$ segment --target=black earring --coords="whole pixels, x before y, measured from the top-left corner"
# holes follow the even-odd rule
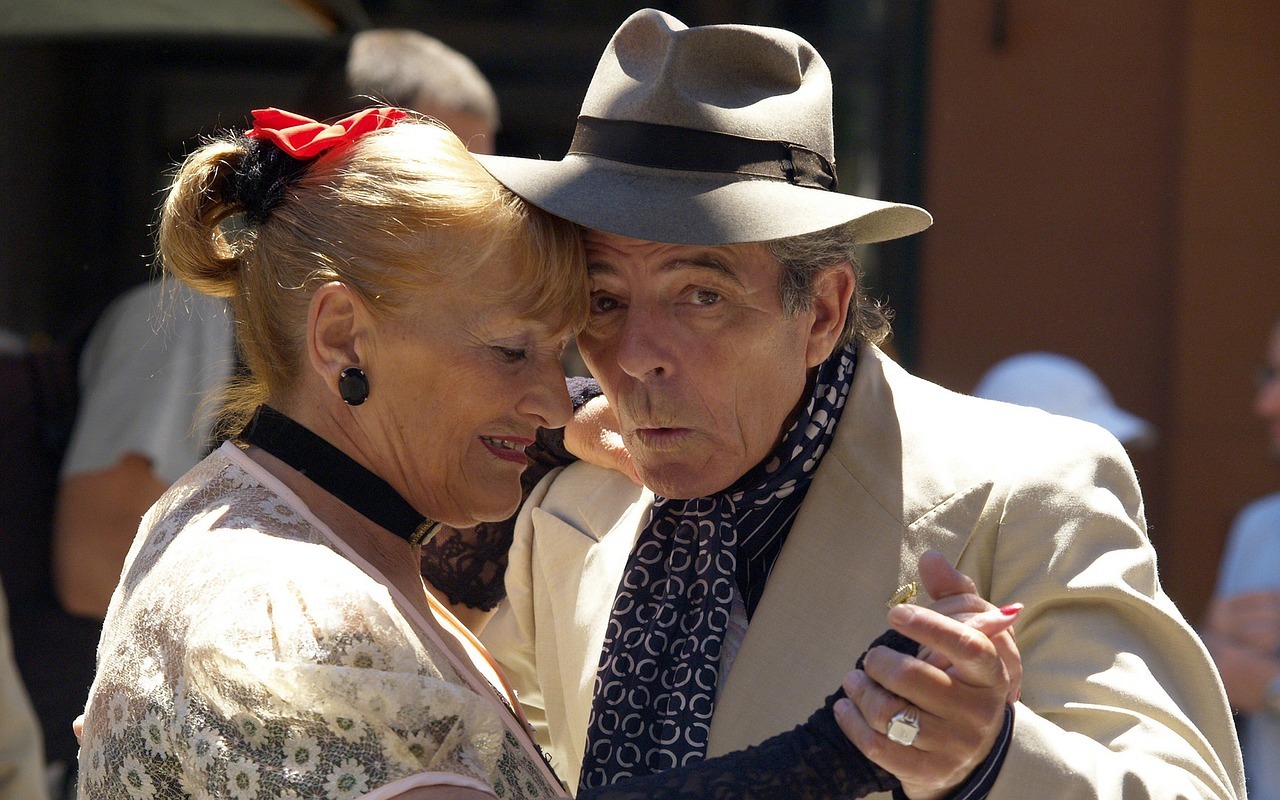
[[[370,390],[369,382],[363,370],[355,366],[350,366],[341,371],[338,383],[339,392],[344,402],[352,406],[357,406],[363,403],[368,398]]]

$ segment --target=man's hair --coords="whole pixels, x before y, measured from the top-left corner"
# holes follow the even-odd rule
[[[469,58],[434,38],[413,29],[372,29],[357,33],[352,39],[346,65],[346,81],[351,92],[370,95],[395,106],[425,110],[435,107],[471,114],[481,119],[495,132],[499,126],[498,101],[489,82]]]
[[[766,243],[767,250],[781,265],[779,292],[784,311],[791,316],[809,309],[815,298],[817,277],[826,270],[836,268],[847,261],[855,275],[855,288],[837,348],[854,341],[866,341],[873,344],[882,344],[890,335],[890,310],[865,293],[862,270],[856,259],[856,220],[818,232],[775,240]]]

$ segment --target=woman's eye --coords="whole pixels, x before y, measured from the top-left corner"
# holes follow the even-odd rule
[[[617,299],[611,296],[603,294],[596,294],[591,296],[591,313],[604,313],[618,308],[620,304]]]
[[[721,295],[714,291],[707,289],[696,289],[693,294],[693,302],[698,305],[713,305],[721,300]]]
[[[527,351],[523,349],[496,346],[494,349],[503,360],[512,363],[522,361],[527,358]]]

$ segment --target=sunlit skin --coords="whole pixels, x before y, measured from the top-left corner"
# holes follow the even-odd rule
[[[1254,405],[1255,413],[1266,422],[1268,442],[1272,456],[1280,460],[1280,324],[1273,329],[1269,340],[1266,355],[1266,364],[1272,377],[1260,383]]]
[[[514,268],[508,264],[494,264],[467,279],[429,288],[405,318],[372,320],[366,312],[356,324],[356,347],[372,388],[367,402],[350,410],[347,450],[399,490],[414,507],[428,516],[457,527],[505,518],[515,512],[521,498],[519,478],[528,463],[523,449],[533,443],[538,427],[562,427],[572,415],[560,358],[570,333],[521,316],[529,311],[522,302],[502,302],[492,298],[494,288],[510,284]]]
[[[763,245],[693,246],[654,243],[592,231],[584,234],[591,288],[591,320],[577,340],[584,359],[616,410],[626,443],[642,481],[659,495],[678,498],[701,497],[727,488],[773,450],[806,395],[810,372],[830,354],[835,344],[848,295],[791,316],[784,313],[778,293],[779,266]]]

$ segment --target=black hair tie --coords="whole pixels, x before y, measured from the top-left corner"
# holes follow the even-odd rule
[[[283,151],[270,141],[245,137],[244,141],[246,148],[246,153],[232,178],[230,189],[233,200],[244,208],[248,221],[256,226],[265,223],[274,209],[283,201],[287,189],[315,159],[298,160]]]

